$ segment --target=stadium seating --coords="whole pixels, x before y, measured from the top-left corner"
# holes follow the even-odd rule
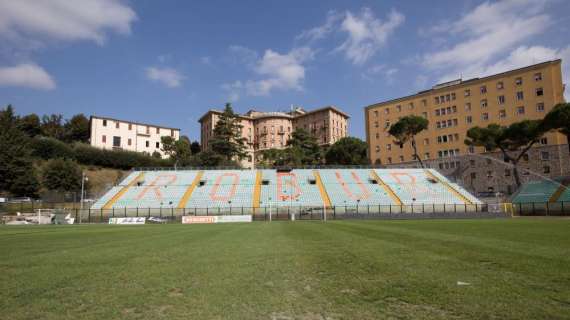
[[[134,171],[97,201],[92,208],[201,208],[278,207],[301,206],[307,207],[340,206],[414,205],[431,204],[449,204],[482,203],[456,184],[450,182],[435,170],[409,169],[297,169],[286,172],[267,170],[193,170],[171,171]]]
[[[327,193],[331,201],[331,205],[336,206],[354,205],[356,202],[360,205],[374,205],[397,204],[395,200],[391,198],[387,191],[372,177],[372,173],[370,169],[324,169],[319,171],[321,177]]]
[[[447,179],[432,169],[374,169],[379,178],[393,191],[403,204],[464,204],[468,203],[461,197],[462,195],[473,203],[482,203],[473,197],[465,197],[468,193],[463,189],[453,189],[453,185],[448,183]]]
[[[552,196],[558,189],[560,186],[560,184],[556,182],[545,180],[539,181],[530,181],[522,185],[519,191],[513,196],[512,201],[514,203],[544,202],[548,202]],[[563,192],[562,195],[558,200],[561,201],[570,201],[568,200],[563,200],[565,195]]]

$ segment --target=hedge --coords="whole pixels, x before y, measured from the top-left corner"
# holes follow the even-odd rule
[[[38,137],[33,139],[31,144],[33,156],[42,159],[52,159],[59,158],[72,159],[84,165],[92,165],[127,170],[137,167],[163,167],[172,166],[172,162],[167,159],[157,159],[145,154],[131,151],[117,150],[108,150],[96,148],[86,144],[81,143],[67,144],[56,139],[43,137]]]

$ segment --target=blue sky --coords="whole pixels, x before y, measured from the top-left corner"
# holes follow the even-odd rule
[[[198,118],[210,108],[220,108],[229,100],[238,112],[250,110],[285,110],[294,105],[310,109],[334,104],[351,115],[350,134],[364,138],[363,107],[373,103],[417,92],[445,80],[481,76],[556,58],[570,61],[570,2],[562,0],[470,1],[285,1],[215,1],[23,0],[0,0],[0,105],[13,104],[18,113],[62,113],[66,118],[76,113],[106,116],[181,128],[192,139],[199,139]],[[566,62],[563,67],[564,81],[568,84],[570,69]]]

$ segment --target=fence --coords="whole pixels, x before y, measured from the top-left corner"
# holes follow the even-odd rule
[[[470,204],[434,204],[412,205],[377,205],[373,206],[355,205],[326,207],[310,206],[293,206],[263,207],[258,208],[248,207],[182,208],[124,208],[102,209],[81,208],[76,204],[45,204],[42,209],[58,209],[75,218],[76,223],[103,223],[108,222],[109,218],[118,217],[154,217],[166,222],[179,222],[182,216],[251,215],[255,221],[280,220],[318,220],[329,219],[333,220],[342,219],[411,219],[434,218],[468,218],[491,217],[503,217],[510,216],[510,206],[504,205]],[[25,210],[19,212],[34,212]],[[4,211],[0,206],[0,212]],[[37,203],[35,208],[39,209]]]
[[[570,202],[565,202],[535,202],[517,203],[513,203],[513,214],[520,216],[570,216]]]

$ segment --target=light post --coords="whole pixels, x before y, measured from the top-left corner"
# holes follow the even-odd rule
[[[79,221],[80,225],[82,221],[83,210],[84,196],[84,192],[85,182],[88,181],[88,177],[86,175],[84,171],[82,171],[81,186],[80,208]]]

